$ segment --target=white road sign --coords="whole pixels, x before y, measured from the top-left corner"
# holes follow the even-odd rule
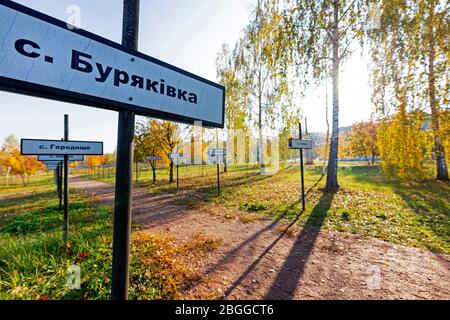
[[[63,155],[67,154],[78,155],[103,155],[103,142],[81,141],[48,140],[26,139],[21,139],[21,155]]]
[[[48,166],[49,167],[55,167],[55,170],[60,162],[58,161],[59,162],[51,161],[43,161],[42,163]]]
[[[227,153],[226,149],[209,149],[208,152],[208,162],[211,164],[218,164],[216,163],[223,164],[225,161],[226,157],[226,153]]]
[[[149,161],[155,161],[162,160],[162,157],[160,156],[147,156],[145,159]]]
[[[213,157],[216,156],[222,156],[227,154],[226,149],[209,149],[209,155]]]
[[[64,156],[62,155],[39,155],[38,158],[39,161],[64,161]],[[69,155],[68,160],[71,161],[84,161],[84,156],[82,155]]]
[[[289,148],[292,149],[312,149],[312,141],[310,140],[291,139],[290,139],[289,140]]]
[[[113,110],[134,110],[137,114],[186,123],[201,121],[206,126],[224,128],[225,87],[154,58],[124,47],[116,43],[81,29],[70,27],[64,22],[10,1],[0,0],[0,89],[15,92]]]
[[[170,153],[169,156],[170,159],[180,159],[185,157],[185,155],[183,154],[174,153]]]
[[[50,163],[48,163],[46,164],[49,170],[56,170],[58,166],[58,164]]]

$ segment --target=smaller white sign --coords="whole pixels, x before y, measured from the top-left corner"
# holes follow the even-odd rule
[[[291,139],[290,139],[289,140],[289,148],[292,149],[312,149],[312,141],[310,140]]]
[[[48,140],[28,139],[21,139],[21,155],[64,155],[68,154],[77,155],[103,155],[103,142],[81,141]]]
[[[183,154],[174,153],[170,153],[169,156],[170,159],[180,159],[185,157],[185,155]]]
[[[147,156],[145,159],[145,160],[150,161],[157,161],[162,160],[162,157],[160,156]]]
[[[40,161],[43,163],[47,165],[51,164],[52,165],[57,165],[62,161]]]
[[[226,155],[227,152],[226,149],[209,149],[209,155],[213,157],[217,156],[221,156]]]
[[[225,162],[227,151],[226,149],[209,149],[208,152],[208,163],[211,164],[222,164]]]
[[[48,169],[51,170],[56,170],[58,167],[58,165],[53,163],[48,163],[50,164],[47,164]]]
[[[64,156],[62,155],[39,155],[38,158],[39,161],[64,161]],[[84,161],[84,156],[82,155],[69,155],[68,157],[68,161]]]

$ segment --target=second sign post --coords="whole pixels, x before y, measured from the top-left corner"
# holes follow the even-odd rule
[[[68,227],[69,221],[68,216],[68,212],[69,198],[68,200],[69,176],[68,165],[70,156],[95,155],[103,155],[103,142],[81,141],[69,141],[69,118],[66,113],[64,116],[64,140],[23,139],[21,141],[21,155],[37,155],[43,159],[49,158],[58,159],[61,167],[61,162],[63,165],[63,187],[64,209],[64,221],[63,234],[64,241],[67,245],[68,237]],[[53,166],[55,170],[58,166]]]
[[[305,200],[304,179],[304,172],[303,153],[303,149],[312,149],[312,141],[310,140],[302,140],[302,130],[301,123],[299,123],[299,139],[289,139],[288,143],[288,147],[291,149],[299,149],[300,151],[300,160],[301,182],[301,194],[302,208],[302,212],[306,211],[305,210]]]
[[[112,299],[128,299],[128,286],[131,221],[131,207],[132,149],[136,114],[166,120],[191,124],[197,121],[202,121],[205,127],[224,128],[225,104],[225,88],[218,84],[154,58],[138,52],[139,0],[124,0],[122,41],[121,45],[79,28],[70,28],[66,23],[16,3],[8,1],[0,1],[0,21],[4,21],[4,26],[0,30],[0,50],[3,54],[3,59],[0,65],[0,90],[58,100],[112,110],[119,111],[116,180],[114,214],[112,284]],[[67,79],[72,79],[69,86]]]

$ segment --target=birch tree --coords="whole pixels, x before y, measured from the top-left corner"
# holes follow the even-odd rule
[[[360,0],[299,0],[287,3],[283,11],[283,24],[285,43],[290,43],[289,50],[296,67],[299,78],[310,77],[318,81],[332,77],[332,97],[333,104],[332,113],[332,127],[326,185],[326,191],[336,191],[339,187],[337,176],[338,159],[339,121],[339,77],[341,65],[352,53],[352,44],[355,40],[362,39],[363,30],[367,27],[367,2]]]
[[[265,174],[265,166],[263,137],[265,128],[274,128],[273,123],[280,111],[276,109],[281,106],[280,102],[288,91],[288,84],[286,80],[286,73],[278,66],[282,44],[279,40],[280,22],[281,17],[274,6],[275,1],[267,1],[259,0],[253,14],[252,20],[244,31],[244,36],[237,45],[237,51],[236,68],[242,81],[245,98],[247,103],[249,119],[254,122],[257,128],[259,138],[257,150],[258,160],[260,164],[261,173]]]
[[[436,179],[441,180],[449,180],[441,127],[442,113],[449,108],[450,80],[450,42],[449,38],[450,22],[450,2],[445,0],[382,0],[379,5],[382,11],[381,20],[381,27],[379,31],[368,33],[372,60],[374,67],[372,72],[373,94],[373,99],[379,111],[384,115],[390,112],[405,113],[406,109],[411,111],[420,110],[429,112],[434,144],[433,146],[436,165]]]

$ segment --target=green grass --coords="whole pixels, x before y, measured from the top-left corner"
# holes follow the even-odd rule
[[[61,299],[88,298],[92,297],[105,298],[109,295],[105,281],[109,272],[109,241],[108,236],[111,226],[109,213],[106,209],[96,208],[89,205],[84,199],[85,195],[77,192],[71,192],[69,211],[70,209],[70,247],[66,249],[62,236],[63,214],[58,208],[58,201],[52,179],[43,174],[34,178],[28,187],[13,186],[1,188],[0,219],[0,299]],[[68,275],[67,268],[71,265],[77,265],[84,271],[89,271],[83,281],[83,290],[70,290],[65,286]],[[90,256],[90,259],[81,259],[79,255],[83,252]]]
[[[179,165],[179,179],[181,183],[186,179],[197,178],[216,177],[216,165]],[[111,168],[109,172],[109,176],[107,168],[103,173],[103,169],[72,169],[71,172],[76,175],[84,178],[91,179],[113,184],[115,181],[115,169]],[[151,166],[146,164],[144,165],[140,164],[138,178],[136,176],[135,166],[133,164],[133,183],[136,185],[143,185],[152,184],[152,173]],[[258,168],[257,165],[238,165],[240,166],[230,165],[228,170],[231,172],[247,173],[248,174],[258,172]],[[168,167],[158,167],[156,170],[156,185],[169,183],[169,171]],[[174,166],[173,178],[176,179],[176,166]],[[223,166],[221,165],[221,170],[223,170]]]
[[[173,174],[174,181],[169,183],[169,168],[157,168],[157,180],[153,184],[151,167],[147,164],[140,173],[138,179],[136,179],[136,173],[133,171],[133,178],[132,182],[134,187],[146,188],[151,194],[177,193],[187,191],[198,191],[198,189],[211,195],[216,193],[215,188],[217,181],[217,169],[216,165],[196,165],[188,166],[184,165],[179,167],[179,188],[176,187],[176,166]],[[259,174],[259,169],[257,165],[241,165],[237,166],[231,165],[227,173],[223,173],[223,166],[220,167],[221,174],[229,181],[236,179],[243,183],[249,182],[256,177],[258,180]],[[113,173],[108,176],[106,173],[104,177],[101,170],[89,172],[83,169],[81,170],[72,170],[72,173],[82,178],[100,181],[111,184],[115,184],[115,177]]]
[[[110,299],[110,294],[112,231],[112,216],[110,211],[104,207],[96,207],[90,204],[86,194],[80,191],[72,190],[70,195],[69,218],[69,244],[67,248],[62,240],[63,213],[58,208],[58,202],[51,178],[44,174],[33,178],[28,187],[12,186],[0,188],[0,300],[7,299]],[[185,257],[200,256],[216,245],[215,241],[201,235],[197,235],[183,246],[173,244],[171,239],[147,234],[134,229],[132,240],[130,267],[130,299],[173,299],[179,296],[181,288],[194,279],[195,275],[180,262]],[[81,271],[81,288],[76,291],[65,286],[69,275],[68,266],[77,265]]]

